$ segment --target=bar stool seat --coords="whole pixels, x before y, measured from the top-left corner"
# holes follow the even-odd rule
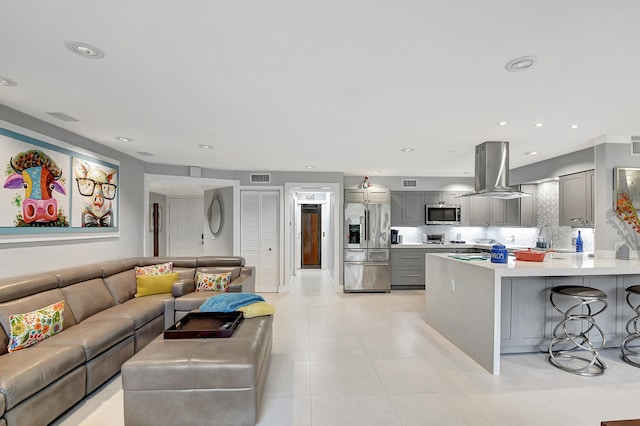
[[[640,338],[640,331],[638,322],[640,321],[640,299],[634,305],[631,300],[632,295],[640,296],[640,285],[635,285],[626,288],[625,290],[627,293],[626,297],[627,303],[636,314],[636,315],[629,320],[626,325],[627,336],[623,341],[621,345],[622,358],[627,363],[636,367],[640,368],[640,341],[635,341]],[[636,345],[634,346],[631,344],[633,341]]]
[[[591,287],[566,285],[551,288],[550,301],[554,309],[564,317],[553,329],[553,336],[549,348],[549,362],[558,368],[571,373],[586,376],[595,376],[602,375],[607,367],[597,351],[605,346],[606,342],[603,330],[597,324],[594,317],[603,312],[607,307],[607,295],[600,290]],[[563,299],[575,299],[575,304],[564,311],[557,304]],[[593,341],[598,333],[601,339],[600,345],[595,345]]]

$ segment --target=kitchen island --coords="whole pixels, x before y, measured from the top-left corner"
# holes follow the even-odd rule
[[[571,253],[549,253],[545,262],[516,261],[510,255],[508,264],[495,264],[487,260],[461,260],[442,254],[426,254],[426,322],[494,375],[500,374],[500,353],[547,351],[553,327],[560,319],[560,315],[549,304],[549,288],[558,285],[584,285],[598,288],[607,294],[608,308],[595,319],[605,331],[606,347],[619,346],[626,322],[634,312],[626,305],[624,289],[628,286],[640,283],[640,260],[592,259],[585,254]]]

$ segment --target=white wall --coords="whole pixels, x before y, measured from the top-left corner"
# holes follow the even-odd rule
[[[143,236],[148,230],[143,229],[145,213],[143,179],[144,163],[80,136],[31,117],[0,104],[0,116],[3,120],[44,135],[113,159],[120,162],[118,183],[119,199],[119,237],[106,239],[38,242],[24,243],[0,244],[0,278],[29,274],[108,260],[139,256],[143,253]]]

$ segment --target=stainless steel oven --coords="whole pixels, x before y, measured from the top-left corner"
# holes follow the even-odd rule
[[[438,205],[425,205],[425,224],[443,225],[444,224],[459,225],[461,221],[461,205],[450,205],[440,204]]]

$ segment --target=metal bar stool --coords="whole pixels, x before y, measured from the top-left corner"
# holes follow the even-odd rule
[[[636,345],[634,348],[629,347],[629,344],[637,339],[640,339],[639,320],[640,322],[640,301],[634,306],[631,301],[631,295],[640,295],[640,285],[635,285],[626,288],[627,295],[626,296],[627,304],[635,311],[636,315],[627,322],[626,326],[627,336],[623,341],[621,345],[622,358],[626,362],[636,367],[640,367],[640,346]],[[640,341],[635,343],[640,344]]]
[[[607,367],[597,351],[605,346],[606,341],[603,330],[595,322],[594,317],[607,309],[606,294],[599,290],[591,287],[566,285],[551,288],[550,299],[553,308],[565,318],[554,327],[552,340],[549,347],[549,362],[556,367],[568,372],[584,376],[595,376],[602,375]],[[559,308],[554,298],[561,296],[576,299],[576,304],[564,311]],[[588,335],[594,332],[599,333],[602,338],[601,343],[597,346],[592,342],[593,338]],[[599,310],[594,309],[599,306]]]

